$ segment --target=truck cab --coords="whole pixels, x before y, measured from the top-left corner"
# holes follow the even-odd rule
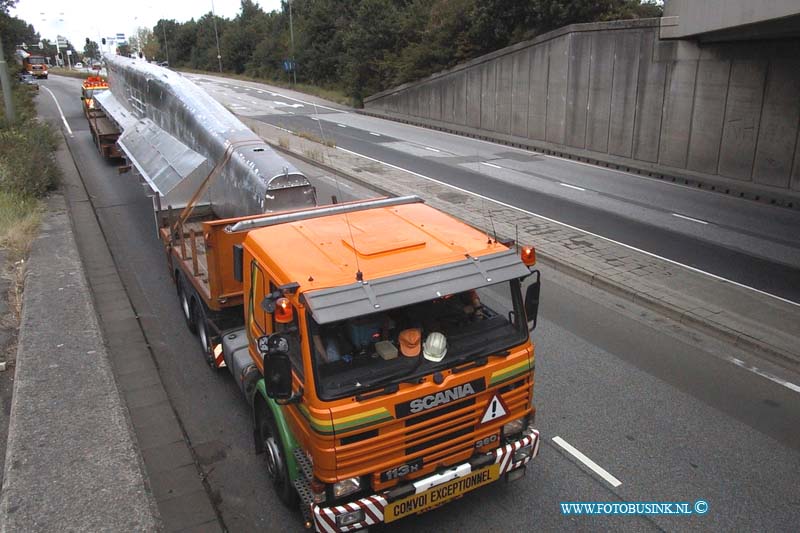
[[[523,477],[528,462],[538,454],[539,434],[533,427],[534,349],[528,332],[538,308],[538,272],[531,269],[535,252],[503,243],[414,199],[326,215],[324,211],[266,219],[264,228],[254,219],[234,257],[242,285],[245,326],[221,335],[223,357],[253,407],[255,449],[265,454],[268,472],[282,500],[292,505],[299,499],[308,526],[320,531],[355,530],[425,512],[489,483]],[[523,281],[532,276],[534,281],[522,297]]]

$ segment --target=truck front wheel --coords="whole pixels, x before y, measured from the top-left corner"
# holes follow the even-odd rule
[[[298,497],[290,478],[287,465],[285,451],[274,421],[269,415],[263,415],[260,422],[260,434],[262,439],[267,473],[279,498],[287,507],[292,508],[296,507],[298,503]]]
[[[213,346],[207,320],[202,303],[195,300],[192,303],[192,311],[193,321],[205,360],[213,370],[218,369],[214,361]]]

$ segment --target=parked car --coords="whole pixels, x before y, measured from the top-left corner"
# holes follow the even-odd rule
[[[33,75],[24,71],[23,73],[20,73],[19,78],[20,83],[31,86],[34,90],[39,91],[39,85]]]
[[[82,69],[83,67],[83,66],[82,62],[76,62],[74,66],[74,67],[78,69]]]

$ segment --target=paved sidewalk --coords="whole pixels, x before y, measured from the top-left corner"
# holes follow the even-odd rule
[[[575,228],[487,199],[483,199],[468,192],[337,149],[309,141],[250,117],[238,116],[242,121],[276,148],[287,149],[291,154],[371,187],[388,195],[419,195],[429,204],[480,228],[492,227],[486,213],[491,212],[494,228],[502,237],[513,238],[518,233],[519,242],[534,244],[543,263],[656,311],[795,371],[800,367],[800,345],[799,341],[800,307],[660,259]]]
[[[29,258],[16,361],[16,371],[2,491],[0,498],[0,531],[153,531],[159,529],[159,518],[149,491],[127,415],[115,382],[62,196],[52,195],[40,235],[35,241]]]

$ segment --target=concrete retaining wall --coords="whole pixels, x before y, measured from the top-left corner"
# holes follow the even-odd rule
[[[371,96],[365,102],[365,112],[619,166],[661,176],[676,177],[745,196],[766,198],[795,208],[800,202],[800,149],[798,142],[800,105],[800,40],[704,44],[662,40],[658,38],[659,18],[569,26],[457,66],[448,71]]]

